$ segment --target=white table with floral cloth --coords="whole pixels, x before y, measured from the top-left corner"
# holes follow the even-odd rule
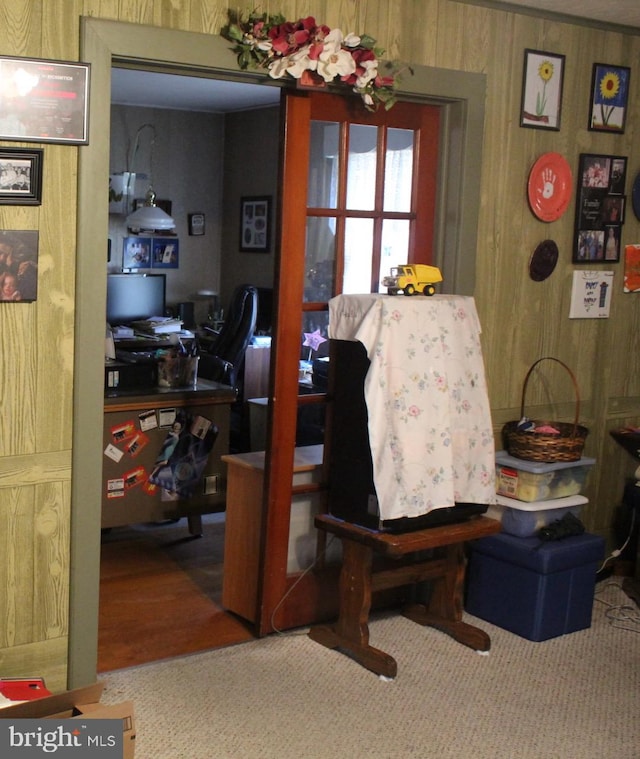
[[[364,345],[371,363],[365,379],[365,397],[368,414],[368,429],[380,518],[384,520],[425,515],[434,509],[461,503],[495,504],[495,447],[480,339],[481,329],[473,297],[456,295],[414,296],[365,295],[339,295],[329,302],[329,335],[331,339],[358,341]]]

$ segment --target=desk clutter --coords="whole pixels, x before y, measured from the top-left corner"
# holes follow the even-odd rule
[[[155,387],[176,388],[196,387],[200,354],[199,344],[195,335],[187,331],[180,330],[163,334],[161,339],[148,335],[136,335],[132,337],[120,338],[115,344],[115,357],[105,357],[105,391],[118,390],[150,389]]]
[[[602,537],[586,533],[579,516],[582,508],[589,501],[581,494],[594,459],[583,457],[573,462],[543,463],[520,459],[499,450],[496,455],[496,477],[497,505],[489,515],[501,520],[501,533],[471,542],[465,610],[471,614],[532,641],[541,641],[590,627],[594,591],[598,566],[604,557],[605,542]]]

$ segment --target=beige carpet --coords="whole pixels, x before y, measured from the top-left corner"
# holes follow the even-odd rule
[[[325,649],[302,634],[278,635],[228,648],[106,674],[105,703],[133,699],[137,722],[137,759],[454,759],[640,759],[640,611],[614,582],[605,581],[597,586],[592,628],[543,642],[531,642],[465,614],[465,619],[487,630],[492,638],[492,651],[486,657],[466,648],[436,630],[421,627],[397,615],[385,613],[371,621],[371,643],[393,655],[398,663],[398,677],[391,682],[383,681],[342,654]]]

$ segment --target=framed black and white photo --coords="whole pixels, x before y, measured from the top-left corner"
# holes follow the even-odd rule
[[[0,102],[0,139],[7,140],[77,144],[88,144],[88,120],[89,64],[60,61],[0,56],[0,80],[3,84],[2,98]]]
[[[541,129],[560,130],[564,70],[565,56],[536,50],[525,49],[524,58],[520,126]]]
[[[43,150],[0,147],[0,204],[17,205],[40,205],[42,198],[42,176]]]
[[[270,218],[271,196],[248,197],[241,197],[240,221],[240,252],[270,252]]]

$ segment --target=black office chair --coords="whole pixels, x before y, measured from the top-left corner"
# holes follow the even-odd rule
[[[198,373],[200,377],[232,386],[238,391],[242,375],[242,369],[246,350],[252,339],[256,325],[258,306],[258,292],[255,286],[245,284],[239,286],[234,290],[223,326],[218,333],[210,330],[213,340],[207,348],[201,352]]]

